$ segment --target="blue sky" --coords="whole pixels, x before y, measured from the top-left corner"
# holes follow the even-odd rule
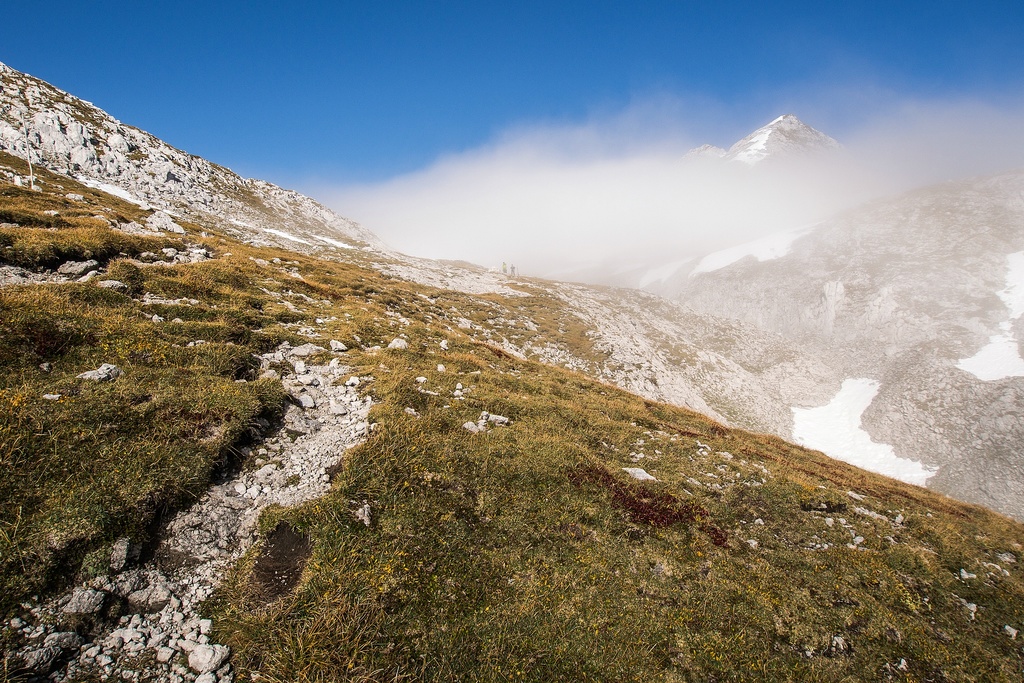
[[[425,167],[439,157],[479,147],[521,126],[570,124],[619,113],[640,102],[670,102],[671,115],[686,121],[693,137],[725,146],[780,113],[792,110],[837,137],[867,115],[884,93],[923,98],[968,97],[983,100],[1019,97],[1024,83],[1024,3],[1018,2],[645,2],[594,0],[583,2],[254,2],[55,2],[5,4],[0,61],[49,81],[182,148],[251,175],[291,186],[377,181]]]

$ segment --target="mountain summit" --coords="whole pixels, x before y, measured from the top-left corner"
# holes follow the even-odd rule
[[[735,143],[727,150],[708,144],[692,149],[684,157],[688,159],[702,158],[715,158],[755,165],[769,158],[778,158],[837,149],[841,146],[837,141],[825,134],[805,124],[792,114],[784,114]]]
[[[825,134],[805,124],[792,114],[787,114],[777,118],[736,143],[730,148],[723,158],[754,165],[766,159],[836,149],[840,147],[837,141]]]

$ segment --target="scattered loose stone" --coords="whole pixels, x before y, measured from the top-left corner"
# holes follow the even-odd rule
[[[343,352],[348,350],[346,346],[342,342],[335,340],[331,340],[330,343],[331,350],[335,352]]]
[[[408,343],[405,339],[399,338],[395,338],[389,343],[388,348],[393,349],[403,350],[408,348]]]
[[[371,525],[371,509],[369,504],[365,503],[355,511],[356,518],[368,527]]]
[[[101,365],[98,369],[82,373],[76,378],[102,382],[111,381],[119,377],[124,373],[115,365],[106,363]]]
[[[291,349],[286,352],[286,355],[290,357],[298,357],[303,358],[319,352],[326,352],[325,348],[315,345],[311,343],[307,343]]]
[[[97,284],[101,287],[107,289],[112,289],[116,291],[121,291],[123,292],[128,290],[128,286],[124,282],[116,280],[102,280]]]
[[[622,468],[625,472],[635,479],[642,481],[658,481],[655,477],[651,475],[642,468]]]

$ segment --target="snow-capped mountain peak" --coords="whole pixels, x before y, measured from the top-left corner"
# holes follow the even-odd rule
[[[753,166],[769,157],[777,157],[836,149],[841,146],[837,141],[825,134],[805,124],[792,114],[784,114],[768,124],[758,129],[732,146],[723,157],[728,160],[736,160]]]

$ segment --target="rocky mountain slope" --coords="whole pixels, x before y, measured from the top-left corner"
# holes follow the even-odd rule
[[[843,378],[865,378],[878,383],[877,395],[863,415],[866,430],[876,442],[892,445],[896,454],[939,469],[927,483],[940,490],[1020,516],[1024,515],[1024,461],[1018,449],[1024,438],[1024,363],[1020,357],[1022,276],[1020,262],[1024,248],[1024,172],[1010,173],[930,187],[869,205],[807,230],[778,237],[779,249],[758,255],[755,249],[707,257],[691,276],[680,276],[656,288],[694,308],[741,320],[779,333],[809,349],[837,372],[831,383],[836,393]]]
[[[24,158],[30,155],[45,166],[144,204],[145,217],[127,228],[155,235],[177,224],[157,206],[164,206],[183,222],[193,218],[254,244],[272,244],[334,258],[352,251],[348,246],[363,245],[360,261],[404,279],[470,294],[510,294],[524,303],[516,311],[492,303],[493,314],[468,331],[485,341],[497,340],[513,353],[580,370],[642,395],[698,410],[724,423],[793,438],[798,420],[791,408],[822,406],[836,396],[841,382],[852,376],[878,381],[882,370],[873,366],[857,372],[792,323],[792,316],[758,301],[745,312],[725,304],[751,297],[751,289],[695,296],[694,304],[702,313],[642,293],[508,278],[465,264],[445,264],[406,257],[383,250],[371,233],[300,195],[258,181],[244,180],[216,165],[178,150],[43,82],[5,67],[0,143]],[[1006,450],[1013,437],[1013,396],[992,396],[988,403],[1011,406],[1000,412],[979,414],[972,397],[991,394],[993,386],[978,382],[965,394],[963,372],[943,376],[924,353],[912,370],[930,378],[941,377],[949,391],[931,400],[924,413],[906,397],[917,380],[906,379],[898,415],[890,415],[881,407],[895,408],[892,379],[879,384],[880,397],[866,408],[864,419],[872,423],[876,442],[895,446],[896,470],[875,466],[876,471],[895,473],[906,463],[917,463],[908,480],[937,486],[954,495],[1021,516],[1017,466]],[[733,145],[729,153],[738,160],[783,159],[835,149],[836,142],[786,114]],[[689,270],[720,273],[749,254],[766,261],[785,254],[804,231],[794,231],[707,257]],[[565,317],[539,332],[529,313],[539,300]],[[650,284],[659,293],[675,297],[690,280],[678,274]],[[956,427],[981,430],[972,441],[936,414],[951,401],[958,403]],[[962,453],[980,451],[996,466],[972,469],[975,459]],[[39,274],[6,271],[0,275],[10,281],[39,279]],[[832,419],[826,414],[807,414],[799,419],[814,425]],[[909,379],[908,367],[889,363],[886,371]],[[866,358],[889,351],[878,344],[860,354]],[[24,184],[26,175],[10,166],[8,177]],[[867,433],[852,430],[850,439],[866,438]],[[978,196],[972,205],[983,205],[992,198]],[[728,322],[718,316],[734,316],[743,323]],[[839,244],[833,250],[837,255],[851,245]],[[132,140],[127,155],[119,142]],[[776,324],[765,325],[767,310]],[[914,329],[905,320],[900,329]]]
[[[371,233],[302,196],[256,180],[245,180],[210,162],[174,149],[151,135],[121,123],[95,107],[30,76],[1,65],[3,109],[0,115],[0,149],[22,158],[33,158],[39,165],[139,204],[149,215],[135,225],[144,233],[160,232],[160,206],[187,220],[209,223],[252,244],[273,244],[301,252],[341,255],[348,243],[375,247],[364,254],[378,269],[421,283],[469,293],[534,294],[565,307],[581,328],[585,344],[569,345],[549,339],[519,347],[499,316],[493,329],[479,328],[485,339],[498,338],[515,352],[584,371],[655,400],[662,400],[698,410],[730,424],[781,434],[789,432],[788,406],[794,394],[809,400],[818,397],[806,377],[822,374],[815,359],[754,328],[700,316],[637,291],[596,289],[541,281],[516,281],[466,264],[443,264],[387,252]],[[757,134],[772,141],[770,151],[786,152],[780,136],[798,139],[804,126],[791,117],[781,117]],[[26,176],[9,169],[9,178],[27,184]],[[15,277],[31,280],[32,274],[23,272]],[[509,314],[513,328],[517,316]]]
[[[146,132],[120,122],[98,108],[51,85],[0,63],[0,150],[79,179],[86,185],[107,190],[138,204],[218,226],[224,231],[259,243],[286,246],[299,250],[366,247],[384,248],[377,237],[354,222],[341,217],[309,198],[261,180],[243,179],[226,168],[174,148]],[[29,184],[27,168],[23,175],[8,180]]]

